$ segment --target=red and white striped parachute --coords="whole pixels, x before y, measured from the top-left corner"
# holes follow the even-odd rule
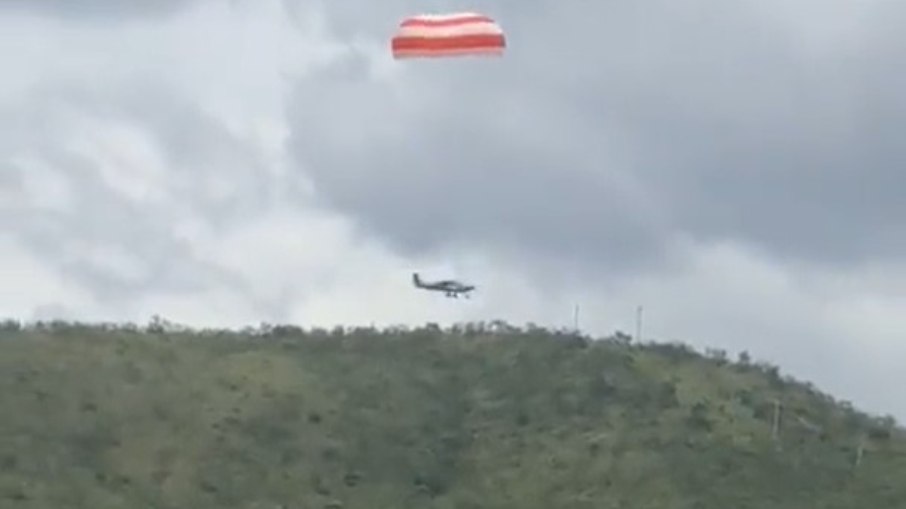
[[[498,24],[488,16],[472,12],[415,15],[404,19],[392,39],[391,46],[394,59],[484,55],[493,56],[502,55],[506,45],[504,33]]]

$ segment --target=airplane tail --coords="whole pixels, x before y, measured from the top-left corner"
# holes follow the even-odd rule
[[[419,287],[419,288],[423,287],[423,284],[418,273],[414,272],[412,275],[412,279],[414,286]]]

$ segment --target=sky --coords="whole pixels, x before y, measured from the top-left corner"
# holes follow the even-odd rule
[[[310,326],[423,324],[502,319],[514,323],[572,328],[577,305],[580,329],[593,335],[635,331],[637,306],[643,306],[642,339],[746,352],[867,411],[906,420],[906,399],[894,389],[906,383],[906,199],[906,146],[897,143],[906,122],[906,4],[889,0],[716,0],[676,1],[426,0],[147,0],[7,0],[0,5],[0,63],[5,67],[0,92],[0,314],[24,320],[49,319],[147,322],[154,314],[186,325],[239,327],[266,322]],[[494,17],[508,34],[505,57],[393,61],[388,41],[401,18],[418,12],[477,10]],[[411,287],[414,270],[427,279],[458,277],[479,285],[472,300],[452,300]]]

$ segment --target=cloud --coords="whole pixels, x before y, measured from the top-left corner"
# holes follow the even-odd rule
[[[49,266],[56,267],[64,278],[88,286],[99,301],[112,303],[129,299],[149,290],[180,292],[196,290],[212,279],[224,281],[235,291],[242,291],[242,281],[194,255],[190,245],[171,228],[200,217],[208,228],[215,229],[261,206],[263,189],[256,185],[261,163],[222,128],[196,110],[174,101],[175,96],[155,100],[157,89],[133,82],[122,89],[137,93],[118,98],[108,93],[102,97],[69,91],[56,95],[39,93],[34,102],[20,101],[12,109],[11,117],[26,117],[41,109],[36,103],[56,104],[52,114],[29,119],[55,128],[37,131],[7,149],[16,156],[8,160],[5,173],[10,183],[5,192],[19,199],[3,203],[2,221],[6,229]]]
[[[906,180],[898,171],[905,153],[897,141],[905,106],[898,89],[905,76],[899,63],[906,39],[894,28],[906,13],[898,4],[863,2],[701,2],[692,7],[671,2],[575,4],[531,2],[483,4],[505,28],[511,45],[505,58],[388,62],[387,41],[398,18],[415,11],[403,3],[344,10],[325,2],[329,28],[352,45],[350,53],[321,72],[297,81],[290,105],[290,151],[310,178],[320,205],[348,216],[360,231],[382,239],[402,257],[434,257],[455,266],[471,254],[483,252],[485,262],[464,271],[485,285],[487,307],[474,307],[474,316],[502,315],[525,321],[569,325],[574,303],[581,301],[585,326],[600,331],[617,326],[631,332],[635,306],[644,302],[652,316],[651,336],[748,351],[876,409],[906,407],[876,390],[902,377],[888,360],[904,353],[890,337],[904,325],[895,300],[877,274],[903,273],[905,214],[899,192]]]
[[[0,110],[3,114],[0,145],[2,225],[19,248],[27,250],[58,277],[87,291],[95,302],[80,309],[107,306],[106,316],[135,316],[143,300],[155,294],[164,300],[215,291],[230,294],[254,315],[267,316],[277,312],[276,296],[255,294],[253,282],[240,272],[223,267],[216,255],[199,248],[205,238],[216,238],[261,215],[285,199],[306,200],[305,179],[285,172],[274,152],[282,137],[279,94],[284,72],[295,72],[306,60],[306,50],[280,50],[281,36],[305,43],[288,25],[275,34],[272,14],[280,3],[272,2],[243,18],[225,6],[198,5],[166,24],[147,30],[112,25],[102,32],[82,27],[67,31],[44,19],[0,18],[0,25],[14,27],[19,20],[30,27],[18,48],[8,48],[11,56],[6,62],[19,83],[0,94]],[[256,54],[247,71],[259,71],[256,81],[234,72],[236,55]],[[237,27],[254,37],[249,45],[234,42]],[[16,50],[46,56],[36,60],[20,57]],[[281,68],[283,58],[299,57],[299,61]],[[202,18],[214,25],[197,29]],[[67,47],[64,53],[48,51],[52,47]],[[81,62],[82,66],[66,66],[69,61]],[[248,120],[237,127],[237,118]]]
[[[186,7],[197,0],[134,0],[130,2],[121,2],[114,0],[80,0],[76,2],[65,0],[6,0],[0,8],[0,13],[4,10],[13,12],[32,13],[51,16],[65,20],[90,21],[117,21],[155,18],[159,19],[166,16],[171,15]]]
[[[263,321],[321,325],[383,325],[494,319],[571,327],[576,303],[583,329],[592,333],[634,332],[635,306],[645,305],[644,336],[749,352],[871,409],[906,415],[901,400],[885,388],[904,380],[895,361],[904,355],[901,287],[906,275],[899,250],[898,151],[893,132],[902,111],[895,60],[902,47],[902,9],[891,3],[747,1],[732,5],[704,2],[696,9],[670,2],[580,4],[532,1],[485,4],[511,36],[509,54],[500,60],[391,61],[386,43],[400,16],[414,12],[408,2],[347,4],[264,0],[252,2],[175,2],[152,13],[144,3],[80,13],[61,3],[0,8],[0,29],[14,43],[0,47],[5,79],[0,84],[0,260],[3,272],[0,313],[20,317],[145,321],[154,314],[192,325],[240,326]],[[455,301],[411,288],[409,277],[414,270],[478,283],[474,299]]]
[[[898,258],[904,250],[905,209],[897,191],[906,181],[899,170],[905,154],[897,140],[904,107],[899,85],[905,76],[898,62],[906,40],[889,20],[906,14],[893,4],[826,2],[783,8],[779,2],[700,3],[694,8],[660,0],[637,4],[490,3],[485,9],[502,22],[510,37],[509,54],[500,60],[403,61],[386,72],[370,67],[366,57],[349,56],[342,71],[298,82],[293,101],[293,148],[328,205],[357,219],[366,228],[381,233],[404,253],[437,252],[459,244],[498,248],[504,246],[582,262],[582,268],[636,269],[670,260],[668,249],[676,237],[749,243],[775,257],[842,265]],[[346,38],[385,52],[391,26],[387,16],[412,12],[383,6],[372,15],[326,7]]]

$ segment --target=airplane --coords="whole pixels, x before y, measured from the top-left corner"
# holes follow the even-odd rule
[[[417,272],[412,274],[412,280],[414,285],[418,288],[435,291],[443,291],[447,297],[458,298],[458,294],[463,294],[465,298],[469,298],[469,292],[477,288],[473,285],[467,285],[461,282],[453,280],[444,280],[432,282],[425,282],[421,280],[420,276]]]

